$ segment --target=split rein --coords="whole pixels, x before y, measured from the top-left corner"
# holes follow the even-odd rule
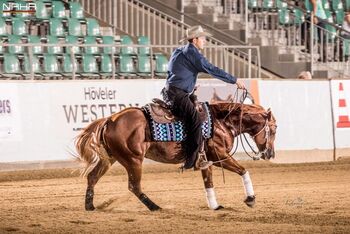
[[[239,132],[236,137],[240,136],[239,137],[242,147],[244,150],[247,156],[248,156],[254,160],[260,160],[263,154],[267,152],[269,148],[268,149],[268,144],[270,136],[270,128],[268,124],[268,120],[266,118],[264,127],[255,134],[252,138],[253,139],[258,136],[258,135],[264,131],[265,131],[265,149],[262,151],[258,151],[254,150],[253,146],[251,145],[245,135],[246,134],[242,134],[242,129],[243,111],[241,111],[240,118],[239,128]],[[244,103],[244,102],[248,96],[252,101],[254,104],[254,101],[252,97],[249,92],[245,89],[243,89],[243,93],[240,100],[238,104],[238,90],[237,88],[233,98],[229,104],[229,105],[233,103],[233,107],[229,110],[228,114],[224,117],[224,121],[233,111],[235,111],[238,106],[235,105],[239,105],[240,105]],[[233,158],[233,156],[236,152],[238,148],[239,143],[238,139],[236,146],[232,148],[232,149],[227,157],[213,162],[213,164],[217,163],[221,163],[220,164],[224,161],[228,160],[229,158]],[[248,145],[249,147],[255,155],[252,156],[245,148],[242,136],[243,135],[245,141]],[[218,158],[219,158],[218,154],[216,153],[215,146],[214,148],[215,152]],[[235,139],[235,135],[233,132],[233,136]]]

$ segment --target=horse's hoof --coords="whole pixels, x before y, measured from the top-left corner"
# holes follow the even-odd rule
[[[153,206],[149,208],[151,210],[149,211],[154,211],[161,210],[161,207],[160,207],[156,205]]]
[[[88,205],[90,206],[85,206],[85,210],[87,211],[91,211],[95,210],[95,207],[92,205]]]
[[[248,207],[253,208],[255,204],[255,196],[248,196],[244,201],[244,202]]]
[[[215,211],[219,210],[224,209],[224,207],[220,205],[215,209],[214,208]]]

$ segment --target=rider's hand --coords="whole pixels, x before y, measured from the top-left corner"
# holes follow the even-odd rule
[[[245,87],[244,83],[238,80],[237,79],[236,84],[238,89],[245,89]]]

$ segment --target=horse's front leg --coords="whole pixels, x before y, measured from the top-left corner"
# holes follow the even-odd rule
[[[205,188],[206,196],[208,204],[208,207],[213,210],[218,210],[224,208],[224,207],[218,204],[216,200],[216,197],[213,185],[212,172],[212,167],[211,165],[208,169],[204,170],[201,171],[204,184]]]
[[[255,196],[253,187],[249,172],[234,159],[232,157],[222,162],[222,166],[222,167],[228,170],[236,173],[240,175],[242,179],[243,184],[246,197],[244,201],[245,202],[247,206],[252,207],[255,205]],[[220,163],[216,163],[213,165],[220,167],[221,167]]]

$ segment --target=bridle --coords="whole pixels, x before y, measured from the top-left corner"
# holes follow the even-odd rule
[[[244,134],[241,134],[240,133],[241,142],[242,146],[245,151],[246,154],[254,160],[260,160],[263,154],[264,154],[268,151],[270,147],[269,148],[270,131],[269,122],[266,118],[265,123],[261,130],[260,130],[253,136],[250,137],[253,139],[254,139],[264,131],[265,131],[265,136],[264,134],[265,142],[265,146],[263,151],[255,151],[254,149],[249,142]],[[246,142],[255,155],[253,156],[250,155],[246,150],[243,143],[242,139],[242,135],[244,136]]]
[[[241,111],[239,123],[239,130],[237,135],[236,136],[239,136],[239,138],[241,142],[242,147],[244,150],[247,156],[248,156],[254,160],[260,160],[264,153],[265,154],[270,148],[269,143],[271,132],[268,119],[265,120],[265,124],[264,125],[257,133],[250,137],[255,140],[255,138],[263,132],[265,132],[264,139],[265,137],[265,146],[263,150],[263,151],[258,150],[258,151],[254,150],[253,146],[250,144],[245,134],[242,134],[242,123],[244,113],[245,112]],[[215,163],[220,163],[228,159],[233,157],[237,150],[238,149],[239,141],[237,141],[236,147],[232,147],[232,150],[228,153],[229,155],[228,157],[212,162]],[[249,94],[251,96],[245,88],[243,91],[242,99],[241,97],[240,103],[242,104]],[[254,154],[253,156],[247,151],[244,145],[242,135],[243,135],[244,138],[246,143],[252,151]],[[228,113],[225,117],[224,119],[226,119],[231,113],[233,111],[237,108],[236,107],[235,105]],[[237,89],[234,97],[238,99],[238,96]],[[236,105],[235,100],[233,100],[230,102]],[[232,132],[234,139],[235,137],[235,134],[236,133]],[[253,113],[256,114],[261,114],[259,113]]]

